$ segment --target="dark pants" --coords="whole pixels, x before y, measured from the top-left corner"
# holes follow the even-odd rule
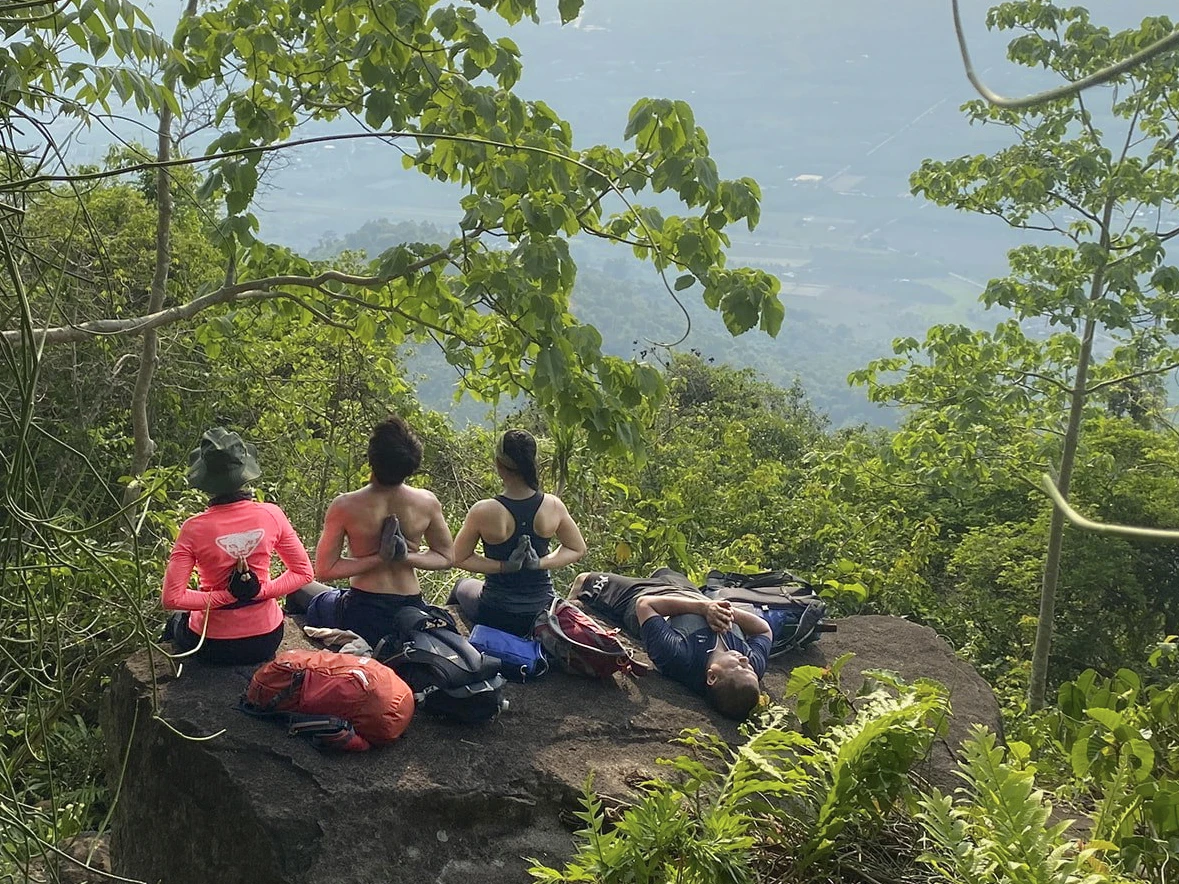
[[[636,639],[641,637],[640,628],[635,611],[638,600],[644,596],[659,595],[683,595],[698,598],[704,593],[683,575],[663,567],[647,578],[636,578],[602,572],[590,572],[584,579],[576,598],[596,613],[621,626]],[[701,619],[697,615],[679,615]]]
[[[357,588],[340,589],[313,582],[292,593],[288,598],[287,610],[291,612],[305,611],[307,625],[348,630],[359,635],[375,648],[381,639],[396,631],[396,613],[404,607],[424,608],[425,604],[422,594],[406,595],[368,592]]]
[[[338,623],[312,623],[311,618],[329,616],[323,613],[311,613],[316,609],[321,608],[325,599],[338,599],[343,590],[316,581],[312,581],[285,597],[283,601],[286,613],[294,615],[308,615],[308,625],[317,626],[328,626],[338,628]],[[335,594],[330,596],[324,595],[328,593]]]
[[[223,665],[246,665],[262,663],[272,658],[280,647],[284,632],[284,623],[280,623],[275,629],[266,634],[232,639],[215,639],[207,637],[194,657],[204,663]],[[200,643],[200,635],[189,627],[189,612],[178,612],[170,618],[165,638],[171,638],[176,652],[183,653],[191,651]]]
[[[462,578],[455,585],[447,601],[447,605],[457,605],[460,609],[463,619],[470,625],[481,624],[528,639],[532,636],[534,623],[538,612],[511,613],[481,603],[484,585],[484,581],[476,578]]]

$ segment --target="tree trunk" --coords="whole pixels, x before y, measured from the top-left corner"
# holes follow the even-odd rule
[[[1028,697],[1029,707],[1034,711],[1044,706],[1046,696],[1048,667],[1054,624],[1054,614],[1066,515],[1055,505],[1052,511],[1031,669]],[[1070,408],[1061,455],[1057,486],[1063,499],[1068,498],[1087,394],[1086,389],[1096,323],[1090,316],[1085,321],[1074,383],[1070,399]],[[1114,202],[1110,198],[1105,204],[1100,241],[1107,259],[1110,241],[1109,233]],[[1089,304],[1101,299],[1104,290],[1105,262],[1094,270]]]
[[[158,357],[158,333],[154,328],[145,332],[138,373],[132,399],[131,413],[135,442],[132,475],[136,476],[146,469],[154,452],[155,444],[151,438],[147,412],[148,399]],[[161,166],[157,171],[157,201],[158,213],[156,234],[155,265],[150,291],[148,313],[154,313],[162,309],[170,270],[171,252],[171,226],[173,210],[169,172]],[[171,160],[171,111],[166,107],[160,111],[159,120],[157,160],[163,164]]]
[[[170,187],[170,176],[166,166],[172,157],[172,130],[173,116],[170,106],[165,103],[160,109],[157,133],[157,161],[162,164],[156,168],[157,221],[155,251],[155,265],[150,290],[147,314],[154,314],[162,309],[166,294],[171,262],[171,230],[174,205]],[[134,450],[130,473],[132,478],[124,495],[124,507],[129,507],[141,491],[138,478],[150,464],[156,445],[151,436],[148,412],[151,387],[158,361],[159,340],[157,331],[153,328],[145,331],[130,409],[134,443]],[[177,74],[170,70],[165,72],[163,83],[165,89],[175,89]],[[189,0],[182,17],[189,17],[196,14],[196,0]]]

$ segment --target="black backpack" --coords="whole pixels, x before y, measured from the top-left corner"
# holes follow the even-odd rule
[[[796,649],[803,648],[818,640],[821,632],[835,632],[835,625],[824,621],[826,608],[813,586],[803,579],[784,571],[769,571],[751,575],[744,575],[713,570],[707,575],[704,592],[711,598],[752,605],[771,626],[772,636],[770,658],[776,657]]]
[[[379,641],[373,653],[374,658],[394,669],[413,691],[417,707],[467,723],[493,720],[507,704],[503,697],[504,678],[498,674],[500,660],[482,653],[458,632],[454,619],[446,609],[433,606],[423,608],[405,607],[396,616],[396,630]]]

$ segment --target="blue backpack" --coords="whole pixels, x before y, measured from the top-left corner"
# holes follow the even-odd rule
[[[525,639],[504,631],[482,624],[477,624],[471,631],[469,638],[470,644],[487,656],[498,658],[501,662],[499,673],[509,680],[522,683],[538,677],[548,671],[549,665],[540,642],[534,639]]]

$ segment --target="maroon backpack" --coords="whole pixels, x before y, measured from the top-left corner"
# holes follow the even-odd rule
[[[556,596],[547,611],[542,611],[535,621],[533,635],[542,645],[547,655],[566,671],[574,674],[600,678],[611,677],[616,671],[635,676],[645,675],[650,668],[633,657],[632,652],[619,641],[616,630],[607,630],[574,605]]]

